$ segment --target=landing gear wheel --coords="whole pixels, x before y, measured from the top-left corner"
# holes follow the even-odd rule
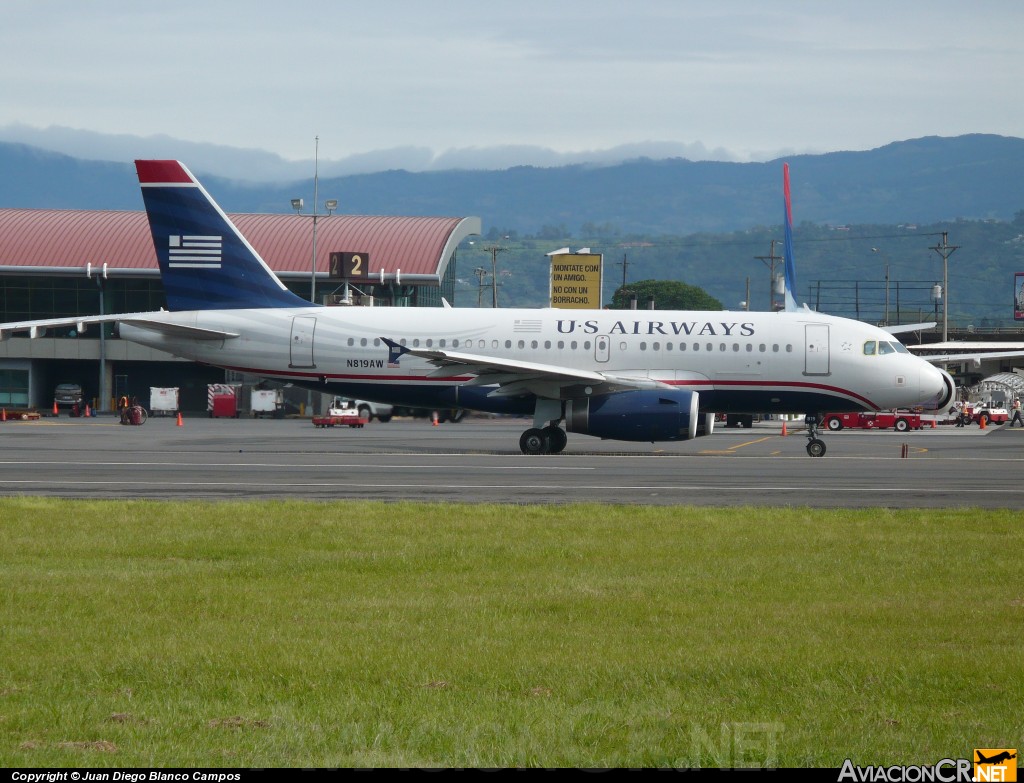
[[[807,445],[806,448],[808,455],[812,457],[823,457],[826,451],[826,445],[824,441],[815,438],[810,440]]]
[[[544,431],[538,428],[532,428],[525,431],[520,438],[520,448],[524,454],[533,455],[547,453],[549,449],[549,439]]]
[[[562,452],[567,444],[567,435],[565,431],[558,426],[547,426],[542,431],[547,441],[548,445],[547,453],[556,454]]]

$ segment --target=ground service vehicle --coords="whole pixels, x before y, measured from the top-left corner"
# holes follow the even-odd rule
[[[83,393],[80,385],[72,383],[61,383],[56,386],[54,397],[55,402],[58,407],[73,407],[76,405],[81,406],[83,403]]]
[[[880,411],[876,412],[842,413],[833,413],[825,414],[823,421],[825,426],[832,431],[838,431],[846,427],[868,429],[887,429],[891,428],[901,432],[912,429],[921,430],[923,426],[920,414],[909,411]]]

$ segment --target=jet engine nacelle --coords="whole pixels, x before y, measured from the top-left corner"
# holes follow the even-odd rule
[[[601,438],[629,441],[667,441],[692,439],[697,435],[698,413],[698,392],[671,390],[660,391],[638,390],[621,392],[597,397],[566,401],[565,409],[566,431],[592,435]]]

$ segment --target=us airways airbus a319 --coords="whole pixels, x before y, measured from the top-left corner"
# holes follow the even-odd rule
[[[50,326],[118,321],[121,337],[194,361],[355,398],[417,407],[462,408],[485,412],[532,415],[534,425],[521,434],[520,449],[527,454],[560,453],[567,445],[567,432],[628,441],[678,441],[712,432],[715,413],[792,413],[808,415],[808,454],[821,457],[826,451],[816,427],[818,413],[910,407],[946,408],[956,391],[950,375],[909,353],[890,333],[861,322],[789,307],[783,312],[677,311],[323,307],[290,293],[188,169],[178,161],[139,160],[136,165],[167,300],[167,311],[0,324],[0,336],[27,329],[33,336]],[[788,186],[786,194],[787,245],[792,246]],[[791,249],[787,249],[787,277],[792,284]]]

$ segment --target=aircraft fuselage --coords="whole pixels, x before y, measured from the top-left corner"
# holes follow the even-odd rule
[[[399,404],[454,406],[497,412],[533,413],[533,395],[491,395],[496,387],[470,383],[472,374],[442,373],[424,358],[407,354],[392,362],[383,337],[415,350],[452,351],[621,376],[644,377],[660,385],[699,392],[699,410],[724,413],[858,411],[927,405],[942,400],[947,390],[942,372],[907,352],[878,347],[898,345],[889,333],[861,322],[810,312],[695,311],[507,309],[306,308],[212,310],[160,313],[160,321],[239,335],[223,340],[197,339],[121,324],[122,337],[192,360],[349,396]]]

